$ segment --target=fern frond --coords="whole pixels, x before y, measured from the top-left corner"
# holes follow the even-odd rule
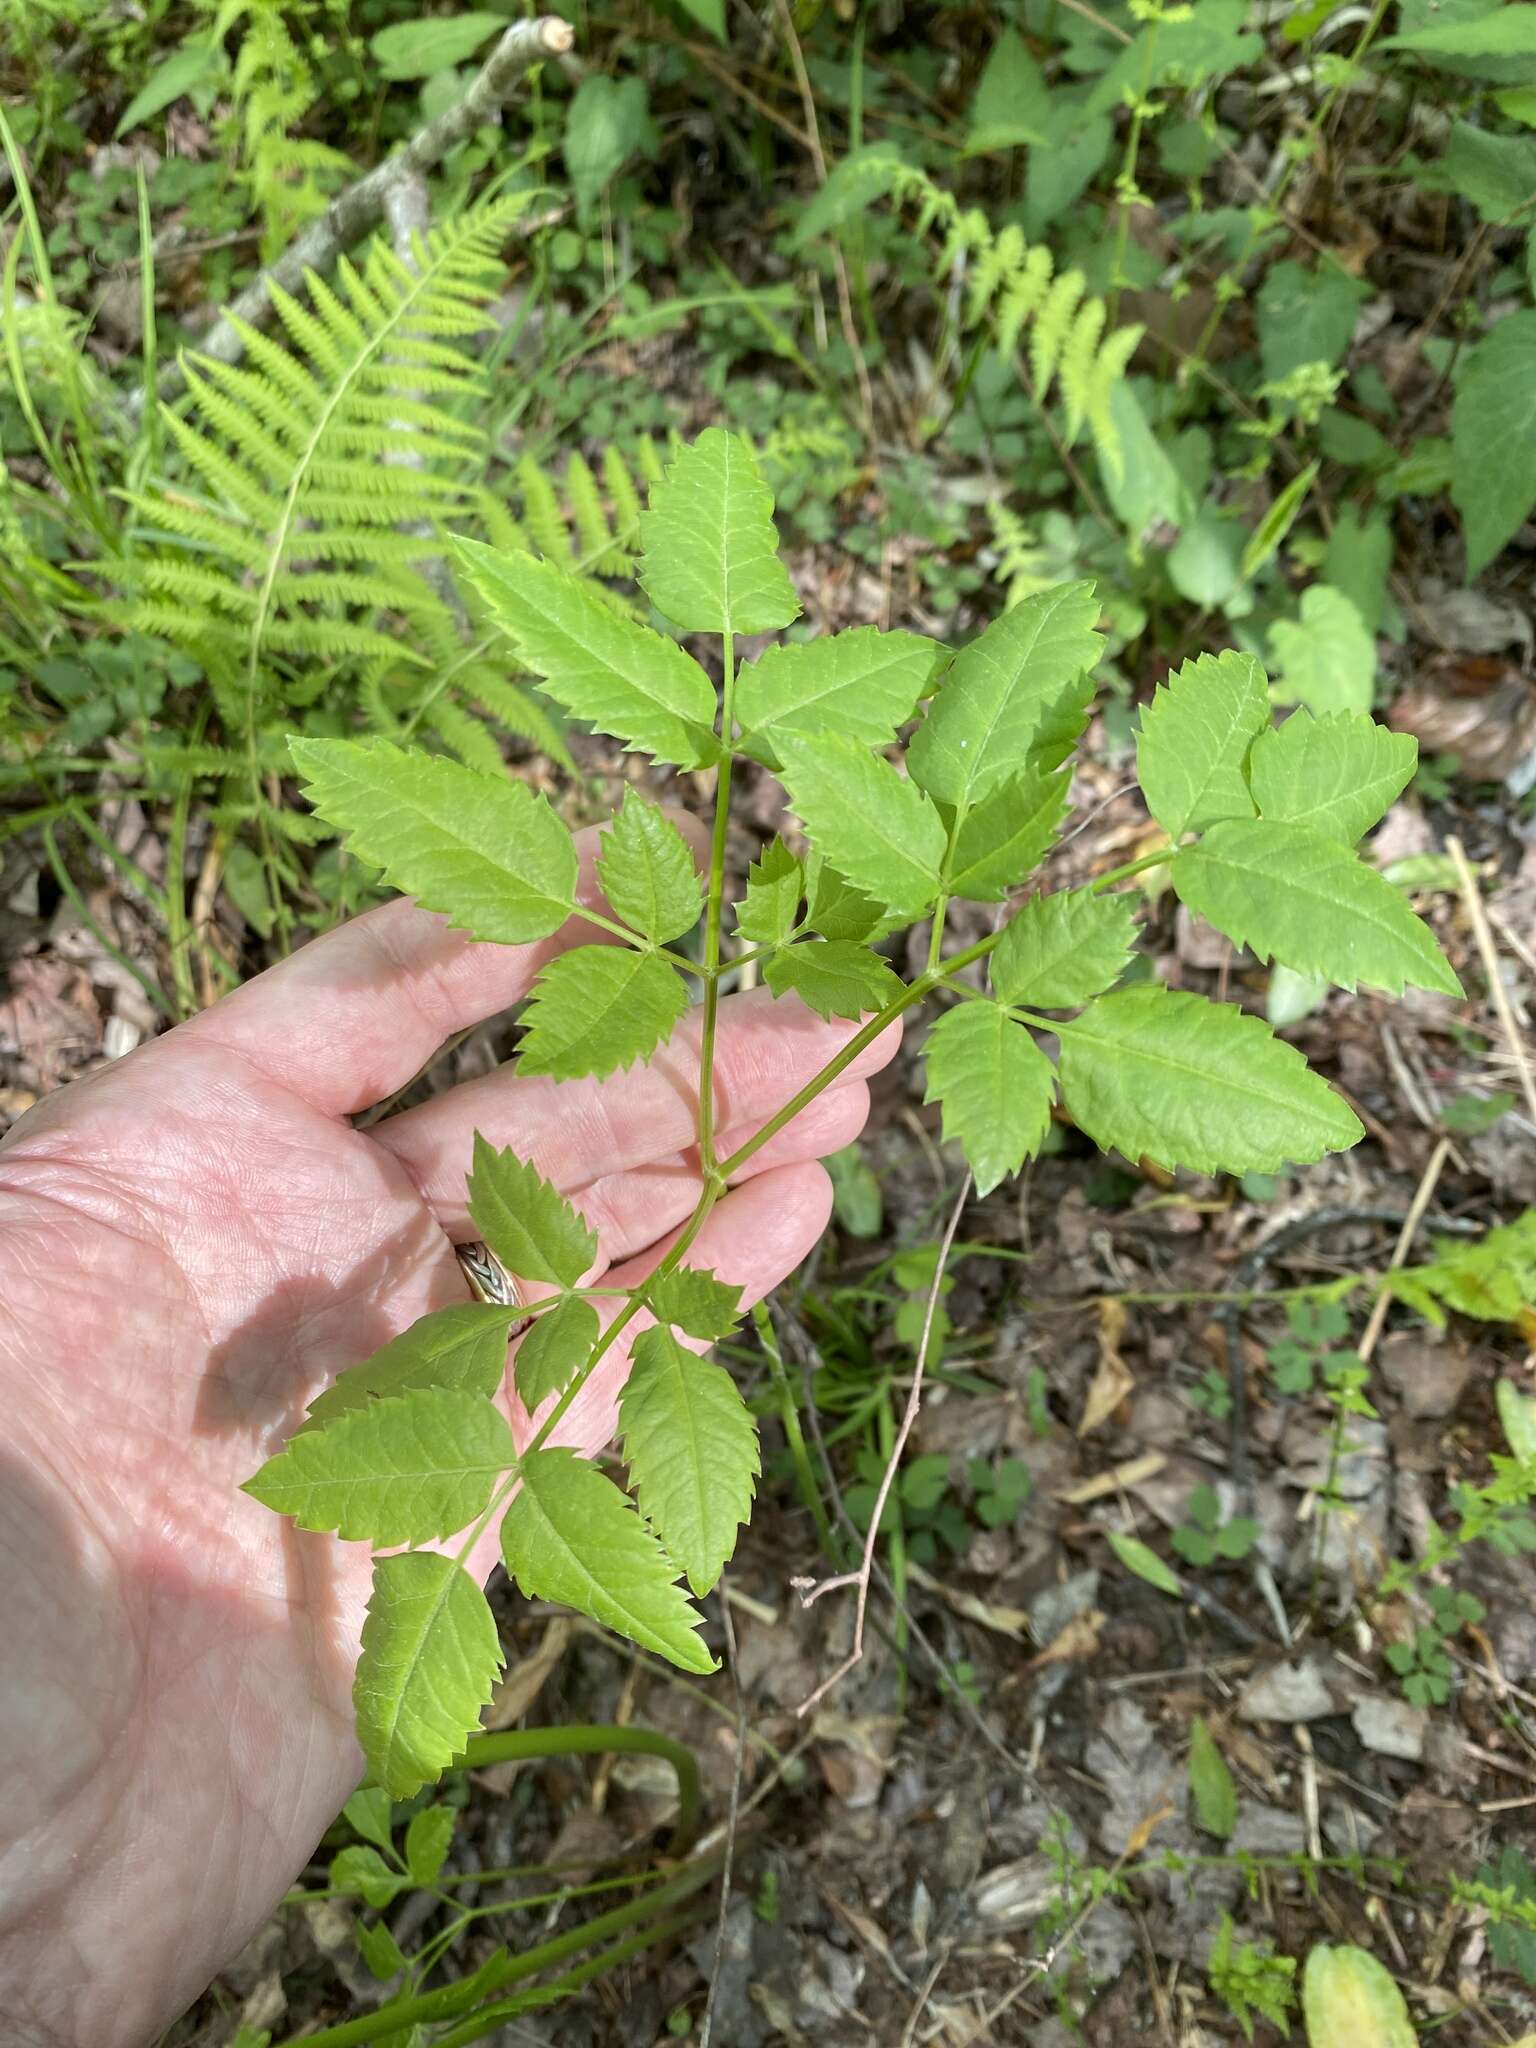
[[[505,763],[499,747],[483,723],[467,713],[455,699],[445,695],[438,698],[425,715],[423,722],[464,765],[495,775],[505,774]]]
[[[1062,345],[1057,371],[1066,417],[1066,438],[1069,444],[1075,439],[1084,420],[1097,352],[1107,316],[1104,300],[1093,298],[1082,304]]]
[[[523,523],[538,552],[557,567],[568,570],[575,567],[575,559],[567,526],[553,482],[530,456],[525,455],[518,464],[516,478],[523,502]]]
[[[1066,344],[1072,320],[1085,289],[1085,280],[1081,271],[1073,270],[1060,274],[1051,285],[1035,317],[1030,333],[1030,368],[1036,399],[1043,404],[1048,397],[1062,350]]]
[[[1011,356],[1028,321],[1034,316],[1049,286],[1054,266],[1050,250],[1042,244],[1028,250],[1021,266],[1007,278],[999,302],[997,314],[997,341],[999,349],[1006,355]]]
[[[1130,324],[1115,330],[1099,349],[1089,373],[1084,400],[1084,413],[1095,448],[1111,472],[1118,478],[1122,470],[1122,451],[1120,437],[1111,413],[1111,400],[1114,389],[1123,379],[1144,331],[1141,324]]]

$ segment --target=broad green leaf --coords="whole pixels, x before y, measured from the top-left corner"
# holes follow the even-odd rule
[[[1488,12],[1468,13],[1458,18],[1432,21],[1426,26],[1386,38],[1379,47],[1411,51],[1429,57],[1536,56],[1536,7],[1520,4],[1493,8]]]
[[[1521,310],[1504,317],[1468,351],[1457,379],[1452,415],[1452,498],[1464,520],[1469,580],[1481,574],[1536,506],[1536,311]]]
[[[540,975],[523,1018],[527,1026],[518,1056],[521,1072],[569,1080],[590,1074],[605,1075],[647,1058],[669,1035],[688,1007],[687,994],[678,973],[659,955],[593,945],[558,955]]]
[[[722,44],[727,43],[725,8],[725,0],[679,0],[679,4],[685,13]]]
[[[1467,119],[1453,123],[1444,152],[1436,161],[1416,167],[1414,180],[1423,190],[1453,193],[1469,202],[1485,222],[1496,226],[1523,212],[1536,185],[1536,137],[1493,132]]]
[[[880,905],[840,874],[818,855],[814,854],[806,866],[808,907],[806,920],[812,930],[827,939],[871,940],[887,922],[887,914]]]
[[[679,831],[658,807],[629,790],[611,827],[603,834],[597,862],[599,881],[617,918],[654,943],[663,944],[691,930],[703,908],[702,890],[691,852]]]
[[[933,796],[957,808],[970,807],[1003,776],[1017,774],[1025,764],[1028,750],[1063,694],[1074,689],[1096,660],[1103,641],[1093,628],[1100,609],[1091,582],[1077,582],[1038,593],[1005,612],[956,657],[908,751],[912,776]]]
[[[1250,787],[1262,819],[1299,824],[1351,846],[1376,824],[1414,775],[1418,750],[1415,738],[1392,731],[1361,714],[1338,713],[1319,719],[1299,708],[1278,728],[1261,733],[1251,751],[1248,767]]]
[[[1031,769],[996,783],[960,820],[950,861],[948,888],[953,897],[971,901],[1000,901],[1030,874],[1054,839],[1069,795],[1070,775]]]
[[[992,987],[1007,1004],[1055,1010],[1080,1005],[1107,988],[1120,975],[1134,948],[1136,929],[1130,903],[1124,895],[1095,895],[1084,889],[1033,899],[1010,921],[991,959]]]
[[[370,49],[384,80],[421,80],[466,62],[489,37],[509,26],[502,16],[484,12],[467,12],[455,15],[398,22],[377,31],[370,39]]]
[[[187,39],[157,66],[123,112],[114,130],[114,140],[148,121],[223,68],[223,53],[217,40],[211,36]]]
[[[360,1836],[387,1849],[392,1849],[392,1821],[393,1803],[385,1792],[377,1786],[365,1785],[352,1795],[342,1808],[343,1816]]]
[[[1028,764],[1031,771],[1044,772],[1060,767],[1075,750],[1088,724],[1098,685],[1091,670],[1085,672],[1061,690],[1046,708],[1030,742]]]
[[[1376,666],[1375,644],[1352,601],[1329,585],[1317,584],[1302,593],[1298,620],[1277,619],[1270,629],[1269,642],[1272,664],[1283,681],[1282,696],[1302,703],[1319,715],[1337,712],[1367,713],[1373,703]]]
[[[513,1276],[566,1288],[576,1286],[597,1258],[598,1237],[557,1190],[509,1148],[497,1148],[476,1131],[468,1185],[468,1213],[480,1237]]]
[[[446,1538],[467,1527],[484,1508],[498,1476],[516,1463],[516,1448],[507,1422],[486,1396],[430,1386],[374,1401],[321,1427],[302,1430],[241,1489],[305,1529],[333,1531],[345,1539],[389,1547]]]
[[[340,1851],[329,1866],[328,1878],[331,1888],[347,1895],[358,1896],[377,1911],[386,1908],[410,1883],[410,1876],[395,1869],[371,1846],[352,1845]]]
[[[460,1567],[438,1553],[415,1551],[377,1559],[353,1692],[358,1736],[373,1776],[394,1799],[407,1799],[454,1761],[477,1724],[504,1662],[495,1622],[483,1591]]]
[[[341,833],[350,852],[381,869],[384,881],[482,940],[522,944],[554,933],[573,910],[578,861],[569,834],[544,799],[514,778],[485,775],[442,757],[406,751],[384,744],[294,737],[289,744],[307,796],[321,817]]]
[[[774,954],[764,965],[764,979],[776,998],[792,991],[821,1017],[853,1020],[882,1010],[901,995],[904,985],[883,958],[865,946],[846,939],[802,943]]]
[[[1229,1768],[1203,1719],[1196,1717],[1192,1724],[1188,1771],[1190,1788],[1200,1826],[1209,1834],[1223,1841],[1229,1839],[1236,1827],[1238,1806],[1236,1786]]]
[[[644,79],[633,73],[621,79],[590,71],[580,82],[567,105],[562,151],[583,226],[590,220],[596,199],[635,153],[654,156],[660,139],[650,112],[648,91]]]
[[[437,1804],[424,1809],[412,1816],[407,1828],[405,1848],[406,1861],[413,1883],[422,1887],[434,1884],[441,1871],[456,1827],[457,1815],[452,1806]]]
[[[1170,1170],[1181,1165],[1200,1172],[1278,1171],[1289,1165],[1308,1163],[1357,1143],[1364,1131],[1351,1111],[1293,1048],[1276,1039],[1259,1019],[1195,995],[1146,984],[1098,998],[1070,1025],[1059,1026],[1062,1048],[1058,1063],[1062,1098],[1078,1126],[1103,1149],[1116,1149],[1132,1160],[1145,1156]]]
[[[1182,1584],[1176,1572],[1154,1551],[1139,1539],[1114,1530],[1106,1530],[1106,1537],[1117,1559],[1131,1572],[1164,1593],[1176,1598],[1182,1597]]]
[[[1252,741],[1269,723],[1269,701],[1264,672],[1253,656],[1229,651],[1202,655],[1178,668],[1143,711],[1136,744],[1139,778],[1148,806],[1158,823],[1175,838],[1225,818],[1250,818],[1256,810],[1242,771]]]
[[[1276,552],[1293,524],[1320,468],[1320,461],[1315,460],[1300,472],[1278,493],[1244,548],[1239,566],[1239,576],[1242,581],[1249,581]]]
[[[1017,1169],[1037,1150],[1048,1128],[1055,1085],[1054,1070],[1027,1030],[992,1003],[966,1003],[941,1016],[930,1031],[925,1048],[927,1079],[925,1101],[942,1103],[944,1139],[959,1143],[982,1196]]]
[[[505,1373],[508,1333],[520,1311],[478,1301],[453,1305],[425,1316],[365,1360],[343,1372],[334,1384],[308,1406],[309,1423],[326,1423],[343,1414],[359,1410],[378,1398],[400,1395],[420,1387],[444,1387],[487,1396],[496,1393]]]
[[[782,775],[793,806],[815,848],[840,874],[884,908],[914,916],[935,898],[947,842],[945,827],[932,801],[912,782],[902,777],[891,765],[856,742],[830,735],[808,738],[786,735],[781,738]]]
[[[461,539],[454,543],[460,563],[487,605],[493,622],[512,639],[526,665],[543,679],[543,690],[569,713],[664,762],[687,768],[709,765],[721,757],[714,730],[715,688],[702,669],[673,641],[621,614],[586,581],[527,554],[502,553],[482,543]]]
[[[1359,1947],[1318,1945],[1308,1953],[1302,1976],[1302,2005],[1308,2048],[1420,2048],[1405,2000],[1390,1974],[1374,1956]]]
[[[537,1319],[518,1347],[513,1367],[516,1390],[531,1415],[550,1394],[561,1391],[590,1356],[599,1336],[599,1315],[591,1302],[571,1296]]]
[[[746,749],[774,761],[773,732],[786,729],[805,733],[834,732],[875,747],[891,742],[924,693],[941,651],[933,641],[907,632],[882,632],[870,626],[801,643],[770,646],[754,663],[743,665],[736,683],[735,708]]]
[[[611,1480],[566,1448],[550,1448],[527,1454],[522,1465],[523,1484],[502,1522],[501,1541],[505,1566],[527,1598],[556,1601],[584,1613],[687,1670],[706,1674],[717,1667],[696,1633],[701,1620],[677,1585],[678,1569],[628,1498]]]
[[[1516,1460],[1536,1465],[1536,1398],[1521,1394],[1511,1380],[1500,1379],[1496,1387],[1496,1406],[1510,1453]]]
[[[648,1282],[645,1291],[647,1303],[658,1323],[672,1324],[697,1338],[712,1340],[728,1335],[740,1319],[742,1287],[720,1281],[713,1272],[699,1268],[681,1266]]]
[[[779,556],[772,495],[762,478],[751,446],[739,435],[712,426],[680,450],[651,494],[650,507],[640,520],[641,562],[637,577],[658,611],[681,631],[751,634],[785,628],[799,615],[800,605]]]
[[[372,1976],[381,1983],[388,1981],[405,1967],[406,1959],[389,1927],[382,1920],[358,1925],[353,1932],[361,1954]],[[230,2048],[242,2048],[237,2037]],[[264,2032],[259,2038],[264,2044],[269,2038]]]
[[[1370,287],[1349,275],[1339,264],[1325,255],[1314,269],[1290,260],[1271,267],[1256,299],[1263,372],[1268,381],[1279,382],[1301,366],[1318,361],[1331,368],[1347,350],[1362,306],[1370,294]]]
[[[748,867],[746,896],[737,904],[737,922],[739,934],[752,945],[783,945],[796,927],[806,884],[802,864],[777,837],[766,847],[760,858]]]
[[[760,1464],[756,1424],[730,1376],[719,1363],[685,1346],[664,1326],[645,1330],[635,1342],[632,1369],[619,1398],[621,1446],[640,1507],[699,1597],[711,1590],[735,1547],[737,1528],[748,1518]]]
[[[1045,142],[1044,126],[1050,112],[1050,92],[1040,68],[1015,29],[1006,26],[999,35],[981,75],[970,109],[970,132],[963,152],[968,155],[1024,145],[1040,146]]]
[[[1362,981],[1397,996],[1407,983],[1457,996],[1462,989],[1423,922],[1414,914],[1402,894],[1342,842],[1301,825],[1246,818],[1213,826],[1196,845],[1179,851],[1170,865],[1175,889],[1183,902],[1239,945],[1248,946],[1262,960],[1276,958],[1297,971],[1323,975],[1349,991]]]

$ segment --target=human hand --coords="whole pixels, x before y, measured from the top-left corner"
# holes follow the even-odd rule
[[[397,901],[323,937],[174,1032],[38,1105],[0,1145],[0,1625],[8,1666],[0,1708],[0,1961],[8,2048],[135,2048],[175,2017],[270,1913],[361,1774],[349,1693],[372,1571],[369,1548],[300,1532],[238,1490],[333,1378],[429,1311],[469,1297],[451,1243],[472,1237],[463,1195],[474,1130],[530,1159],[596,1228],[610,1284],[628,1287],[655,1263],[700,1193],[694,1132],[697,1032],[685,1026],[650,1065],[602,1082],[555,1083],[500,1071],[363,1131],[348,1119],[406,1085],[451,1034],[517,1002],[554,951],[594,937],[579,920],[536,946],[477,945],[411,904]],[[894,1028],[756,1156],[712,1213],[688,1257],[760,1299],[806,1255],[825,1226],[831,1193],[817,1158],[852,1141],[867,1114],[866,1077],[894,1053]],[[714,1068],[722,1152],[732,1151],[843,1044],[853,1031],[758,990],[723,1002]],[[583,1389],[553,1439],[591,1454],[608,1442],[629,1357],[621,1341]],[[582,836],[582,901],[597,902],[589,834]],[[490,1536],[470,1560],[486,1576],[496,1556]],[[515,1432],[528,1427],[508,1380],[505,1396]]]

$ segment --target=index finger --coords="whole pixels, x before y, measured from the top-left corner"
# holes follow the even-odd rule
[[[540,970],[559,953],[577,945],[610,942],[602,929],[575,915],[549,937],[522,946],[479,942],[404,898],[375,908],[313,941],[182,1026],[177,1035],[228,1048],[317,1108],[336,1116],[354,1115],[408,1084],[451,1034],[481,1022],[524,998]],[[602,826],[575,835],[580,868],[575,900],[594,908],[605,906],[594,867]],[[669,812],[698,859],[708,840],[703,827],[687,813]]]

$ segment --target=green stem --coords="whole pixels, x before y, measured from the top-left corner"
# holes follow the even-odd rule
[[[723,673],[720,731],[725,750],[718,773],[711,843],[705,938],[705,976],[698,1093],[698,1144],[707,1186],[715,1168],[715,1115],[713,1069],[718,1016],[722,912],[732,771],[733,707],[735,682],[734,635],[728,631],[722,635]]]
[[[1169,846],[1118,867],[1095,879],[1089,886],[1091,892],[1096,893],[1114,884],[1151,868],[1169,863],[1178,849],[1173,846]]]
[[[679,1858],[687,1854],[697,1834],[701,1805],[701,1782],[696,1758],[687,1747],[669,1737],[642,1727],[611,1725],[565,1725],[479,1734],[469,1738],[465,1748],[463,1768],[476,1769],[499,1763],[570,1754],[644,1754],[659,1757],[671,1766],[677,1778],[678,1815],[668,1853]]]
[[[624,1934],[658,1910],[679,1904],[718,1876],[721,1858],[713,1854],[684,1866],[674,1877],[644,1894],[518,1956],[498,1955],[471,1978],[428,1993],[393,2000],[377,2012],[284,2041],[282,2048],[348,2048],[402,2034],[416,2025],[461,2018],[487,1995],[532,1978],[614,1934]]]
[[[751,1312],[778,1400],[780,1418],[801,1497],[813,1519],[824,1556],[838,1568],[846,1561],[828,1518],[801,1427],[799,1409],[788,1378],[773,1321],[765,1303],[758,1302]]]

